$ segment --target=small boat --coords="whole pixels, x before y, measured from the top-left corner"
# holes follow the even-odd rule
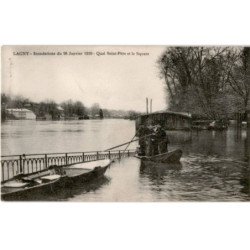
[[[33,197],[38,194],[40,195],[45,194],[51,193],[64,182],[60,182],[66,177],[59,169],[52,167],[49,168],[35,173],[27,174],[20,174],[7,181],[3,182],[1,185],[1,196],[2,200],[25,200]]]
[[[149,157],[145,156],[135,156],[138,158],[144,161],[149,161],[159,163],[176,163],[180,162],[180,159],[182,155],[182,150],[178,149],[176,150],[172,150],[174,151],[167,152],[163,154],[159,154],[154,156]]]
[[[83,183],[103,176],[107,169],[110,165],[111,164],[111,160],[107,159],[103,160],[99,160],[88,162],[78,163],[70,165],[71,166],[63,167],[62,169],[66,176],[66,184],[71,184],[77,182]]]

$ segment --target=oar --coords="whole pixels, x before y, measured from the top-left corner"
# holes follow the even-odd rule
[[[124,151],[123,150],[122,154],[126,151],[130,144],[133,140],[135,136],[136,136],[140,129],[141,128],[139,128],[132,139],[128,144]],[[152,135],[153,133],[150,134],[140,138],[141,139]],[[138,138],[138,140],[139,140],[139,139]]]
[[[141,126],[136,132],[132,139],[128,142],[126,143],[121,144],[117,146],[110,148],[104,151],[108,151],[115,148],[128,144],[126,148],[124,149],[126,150],[132,141],[138,141],[139,139],[134,140],[134,139],[141,128]],[[124,154],[124,151],[123,152]]]
[[[125,145],[139,140],[140,139],[136,139],[131,141],[118,145],[113,147],[105,150],[103,151],[108,151],[114,149]]]
[[[128,144],[122,153],[122,156],[123,154],[127,149],[133,140],[135,137],[136,137],[138,130],[132,139]]]
[[[127,144],[129,144],[133,142],[137,141],[141,139],[143,139],[152,135],[154,134],[152,132],[151,134],[144,136],[139,139],[134,139],[135,140],[132,139],[131,141],[118,145],[108,149],[107,149],[103,151],[108,151],[119,147],[123,146]],[[133,139],[134,137],[135,137],[134,135]]]
[[[126,151],[130,144],[133,140],[135,136],[136,136],[140,129],[141,128],[139,128],[136,133],[132,139],[128,144],[124,151],[123,150],[122,154]],[[140,138],[142,139],[152,135],[153,134],[155,133],[152,133],[143,137]]]

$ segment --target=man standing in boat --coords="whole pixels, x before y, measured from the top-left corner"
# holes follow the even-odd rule
[[[168,152],[168,149],[169,139],[165,131],[162,127],[161,125],[157,125],[156,128],[155,136],[157,145],[157,152],[158,150],[157,154],[162,154]]]
[[[147,128],[147,136],[145,138],[145,155],[149,157],[155,155],[155,145],[156,141],[155,138],[155,134],[154,127],[151,125],[150,124]]]
[[[157,126],[159,125],[155,125],[152,129],[151,137],[152,151],[151,156],[158,155],[159,153],[158,148],[159,140],[158,129],[157,131],[158,127]]]
[[[168,152],[168,145],[169,141],[168,137],[166,133],[160,125],[153,126],[151,125],[148,126],[142,125],[139,128],[138,133],[140,149],[139,155],[142,156],[148,156],[148,157]]]
[[[150,129],[146,126],[145,125],[141,125],[138,130],[139,143],[140,149],[139,155],[144,156],[146,155],[147,147],[147,137],[150,133]]]

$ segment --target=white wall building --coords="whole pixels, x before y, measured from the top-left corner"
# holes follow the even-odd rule
[[[36,119],[36,115],[30,110],[26,109],[6,109],[7,113],[14,116],[14,118],[19,119],[35,120]]]

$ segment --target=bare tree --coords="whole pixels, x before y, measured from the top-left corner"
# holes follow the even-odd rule
[[[228,83],[234,69],[235,64],[238,60],[240,52],[240,48],[218,47],[172,47],[167,49],[159,59],[158,63],[160,71],[160,75],[165,81],[166,87],[170,100],[169,104],[171,109],[179,111],[188,111],[193,113],[204,114],[208,117],[213,118],[217,118],[228,114],[228,104],[230,101],[229,95],[225,94],[230,91],[228,87]]]
[[[237,60],[229,75],[228,82],[239,103],[239,111],[245,112],[247,108],[248,103],[248,99],[249,93],[250,91],[248,82],[245,79],[247,68],[248,52],[246,48],[245,48],[237,55]]]

